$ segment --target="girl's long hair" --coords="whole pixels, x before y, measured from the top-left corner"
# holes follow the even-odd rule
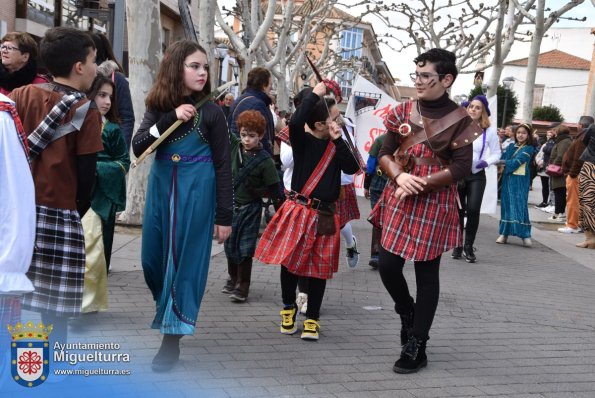
[[[93,101],[98,94],[101,88],[104,84],[108,84],[112,87],[111,104],[110,110],[106,113],[105,118],[111,122],[115,123],[119,123],[119,117],[117,109],[116,92],[115,85],[113,81],[109,78],[105,76],[98,74],[94,80],[91,87],[87,93],[87,98]]]
[[[190,55],[198,51],[207,54],[203,47],[196,43],[188,40],[181,40],[170,45],[165,52],[164,57],[160,65],[155,82],[151,88],[145,101],[147,109],[153,109],[162,112],[167,112],[172,110],[183,103],[184,81],[184,60]],[[208,76],[205,86],[201,92],[194,92],[190,95],[195,103],[211,92],[210,76]]]

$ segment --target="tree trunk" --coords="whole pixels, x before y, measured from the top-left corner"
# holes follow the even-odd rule
[[[539,0],[537,6],[535,20],[535,30],[534,30],[529,54],[524,87],[523,103],[522,118],[524,122],[531,123],[533,111],[534,89],[539,56],[542,39],[545,32],[544,27],[544,16],[545,0]]]
[[[126,0],[127,27],[128,25],[130,88],[136,122],[135,131],[143,118],[145,108],[144,101],[153,82],[161,59],[161,32],[159,2],[155,0],[148,1],[144,0]],[[128,177],[127,194],[127,207],[120,217],[120,222],[130,225],[142,225],[148,174],[154,157],[150,155],[140,166],[130,170]]]

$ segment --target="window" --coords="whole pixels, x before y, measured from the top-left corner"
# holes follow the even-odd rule
[[[545,85],[541,84],[536,84],[534,85],[533,96],[533,108],[542,106]]]
[[[166,49],[170,43],[171,37],[171,32],[170,30],[166,28],[162,28],[162,52],[165,52]]]
[[[338,82],[341,88],[341,94],[343,98],[349,98],[351,94],[354,78],[354,72],[351,70],[343,70],[338,72],[336,76]]]
[[[340,41],[340,46],[342,50],[341,55],[343,59],[347,60],[353,57],[361,57],[362,55],[363,33],[363,29],[359,28],[350,28],[342,31]]]

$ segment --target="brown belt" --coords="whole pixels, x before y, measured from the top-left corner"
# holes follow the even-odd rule
[[[397,153],[396,159],[402,166],[405,172],[410,172],[414,165],[447,165],[448,163],[447,161],[438,157],[415,157],[411,155],[398,155]]]
[[[419,157],[412,157],[411,160],[414,163],[419,166],[420,165],[442,165],[446,163],[442,162],[441,162],[439,158],[425,157],[417,158]]]

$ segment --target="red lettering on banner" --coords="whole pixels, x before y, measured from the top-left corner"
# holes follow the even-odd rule
[[[392,105],[391,104],[387,104],[385,107],[379,108],[373,112],[373,115],[382,118],[384,121],[384,119],[389,112],[391,111],[392,107]]]
[[[375,128],[371,128],[369,132],[369,140],[367,140],[364,146],[364,150],[369,153],[370,148],[377,137],[385,133],[386,131],[385,129]]]

